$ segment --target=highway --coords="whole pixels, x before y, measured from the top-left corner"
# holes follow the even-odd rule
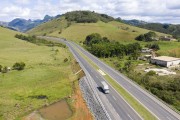
[[[127,91],[138,101],[146,108],[155,116],[158,118],[156,119],[165,120],[180,120],[180,115],[171,109],[156,98],[143,89],[133,82],[128,78],[123,75],[106,64],[101,61],[96,57],[91,54],[78,45],[74,43],[71,43],[74,45],[90,59],[101,69],[110,76],[120,85]]]
[[[113,118],[117,120],[141,120],[140,116],[129,106],[115,90],[110,86],[110,94],[106,94],[102,93],[103,92],[99,90],[98,87],[101,84],[100,81],[104,81],[104,79],[101,74],[96,71],[98,70],[96,70],[81,56],[79,54],[72,46],[71,44],[67,43],[66,43],[69,47],[74,53],[78,58],[88,72],[95,82],[97,84],[96,89],[99,95],[102,99],[102,103],[103,102],[108,112],[108,114],[109,112],[111,117],[113,120]],[[105,96],[108,101],[108,105],[107,102],[104,102],[103,101],[105,101],[102,96]],[[108,109],[111,108],[113,108],[112,109]],[[114,110],[111,110],[113,109],[114,107]],[[117,116],[116,114],[117,112]]]
[[[63,41],[62,39],[56,38],[50,38],[57,41],[65,42],[66,44],[74,53],[79,59],[91,76],[94,80],[96,82],[97,86],[100,84],[99,82],[104,79],[95,69],[91,67],[89,63],[85,60],[79,54],[74,47],[74,46],[82,52],[90,59],[102,70],[106,73],[112,78],[122,87],[146,108],[158,119],[163,120],[180,120],[180,115],[171,109],[163,103],[153,96],[139,86],[123,75],[109,66],[101,61],[96,57],[91,54],[80,46],[72,42],[68,41]],[[110,88],[110,94],[104,95],[109,102],[113,107],[117,113],[121,120],[138,120],[142,118],[131,108],[115,90],[111,87]],[[104,103],[106,108],[108,112],[111,112],[111,110],[108,110],[108,104]],[[112,114],[110,113],[110,116],[113,116],[113,112]],[[101,96],[100,94],[101,92],[97,93]]]
[[[142,120],[141,116],[124,100],[116,90],[109,85],[110,90],[110,94],[105,94],[99,89],[100,83],[101,85],[100,81],[105,81],[102,75],[87,62],[77,51],[72,45],[73,44],[66,41],[57,38],[45,37],[52,40],[54,40],[59,41],[65,43],[69,48],[73,54],[74,55],[78,58],[81,63],[86,70],[94,81],[94,86],[103,104],[109,115],[112,120]]]

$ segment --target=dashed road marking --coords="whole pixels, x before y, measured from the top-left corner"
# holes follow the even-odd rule
[[[112,96],[115,101],[117,99],[113,96]]]
[[[133,120],[129,114],[128,113],[128,117],[132,120]]]
[[[169,120],[172,120],[168,117],[165,117]]]

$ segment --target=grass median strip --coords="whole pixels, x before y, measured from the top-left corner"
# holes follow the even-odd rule
[[[132,96],[123,88],[117,83],[106,73],[106,75],[104,77],[111,86],[124,98],[137,113],[145,120],[156,120],[156,117],[154,116],[144,107]],[[93,63],[93,61],[92,61],[78,49],[79,48],[74,47],[84,59],[86,59],[90,64],[92,66],[96,69],[97,69],[98,71],[99,67]]]

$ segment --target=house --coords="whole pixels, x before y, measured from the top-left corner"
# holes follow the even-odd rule
[[[180,58],[171,57],[165,56],[161,56],[159,57],[155,57],[151,58],[150,62],[153,64],[155,64],[161,66],[168,67],[172,66],[176,66],[180,64]]]

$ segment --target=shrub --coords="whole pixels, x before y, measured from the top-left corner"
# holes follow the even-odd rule
[[[67,62],[69,60],[66,58],[65,57],[64,62]]]
[[[156,72],[151,70],[152,71],[150,71],[145,74],[151,76],[156,75]]]
[[[146,44],[145,47],[147,47],[156,51],[159,50],[160,50],[160,48],[158,44],[157,43],[154,43],[150,44]]]
[[[25,66],[25,63],[23,62],[18,62],[20,63],[16,62],[13,66],[13,69],[16,70],[23,70]]]
[[[2,70],[2,73],[7,73],[8,71],[8,69],[6,65]]]
[[[0,72],[2,72],[2,68],[3,68],[1,64],[0,66]]]
[[[142,41],[147,41],[145,42],[152,41],[156,40],[157,34],[154,32],[151,31],[145,34],[142,34],[136,37],[135,40]]]

